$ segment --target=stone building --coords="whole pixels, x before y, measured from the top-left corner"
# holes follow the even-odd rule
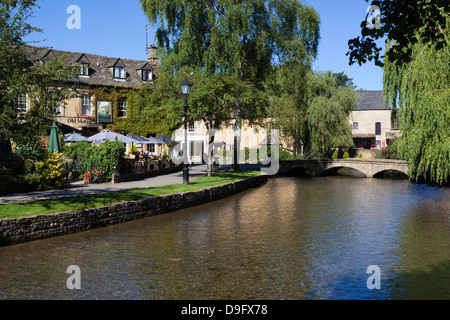
[[[78,77],[75,81],[75,96],[61,103],[56,110],[56,121],[60,123],[66,132],[74,131],[79,132],[87,136],[94,134],[104,128],[107,124],[112,123],[118,118],[127,118],[127,102],[126,93],[129,89],[137,87],[148,81],[152,81],[158,74],[158,59],[156,55],[156,47],[152,45],[148,49],[148,61],[127,59],[118,57],[110,57],[87,53],[63,51],[54,49],[35,47],[28,47],[27,51],[30,59],[33,64],[41,63],[49,58],[58,58],[64,55],[66,59],[66,63],[76,65],[79,71]],[[100,91],[95,89],[113,88],[125,94],[113,100],[100,94],[92,93]],[[30,108],[30,99],[24,95],[17,99],[21,109],[25,112]]]
[[[351,114],[349,120],[352,127],[353,140],[357,149],[380,149],[384,148],[388,145],[390,140],[398,136],[398,128],[396,128],[396,123],[391,120],[391,108],[384,100],[382,90],[378,91],[357,91],[357,105]]]

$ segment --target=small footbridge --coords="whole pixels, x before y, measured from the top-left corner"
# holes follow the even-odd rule
[[[358,171],[370,178],[380,176],[387,171],[397,171],[409,176],[408,163],[402,160],[368,159],[348,158],[346,159],[311,160],[283,160],[279,162],[279,169],[278,174],[285,175],[295,172],[304,171],[308,171],[318,176],[322,176],[334,173],[341,168],[350,168]]]

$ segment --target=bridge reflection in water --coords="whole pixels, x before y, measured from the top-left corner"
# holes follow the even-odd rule
[[[394,171],[404,174],[405,176],[409,176],[409,171],[407,162],[400,160],[363,159],[354,159],[351,158],[347,159],[312,160],[290,160],[280,161],[278,175],[286,175],[293,172],[307,171],[317,176],[324,176],[331,173],[335,173],[342,168],[349,168],[358,171],[364,176],[370,178],[380,176],[385,172]]]

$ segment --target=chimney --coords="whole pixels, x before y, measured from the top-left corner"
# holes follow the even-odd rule
[[[158,65],[158,61],[157,52],[158,47],[152,44],[148,47],[148,59],[150,63],[152,66],[156,66]]]

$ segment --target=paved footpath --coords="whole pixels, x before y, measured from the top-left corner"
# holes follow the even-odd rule
[[[175,173],[153,177],[135,181],[116,183],[88,184],[84,184],[83,181],[78,181],[71,183],[71,187],[58,190],[39,191],[8,195],[0,195],[0,204],[5,203],[32,201],[44,199],[50,199],[54,198],[75,196],[116,191],[138,188],[143,188],[174,184],[179,184],[183,183],[183,172],[181,171]],[[190,167],[189,174],[190,179],[206,175],[206,165],[195,165]]]

